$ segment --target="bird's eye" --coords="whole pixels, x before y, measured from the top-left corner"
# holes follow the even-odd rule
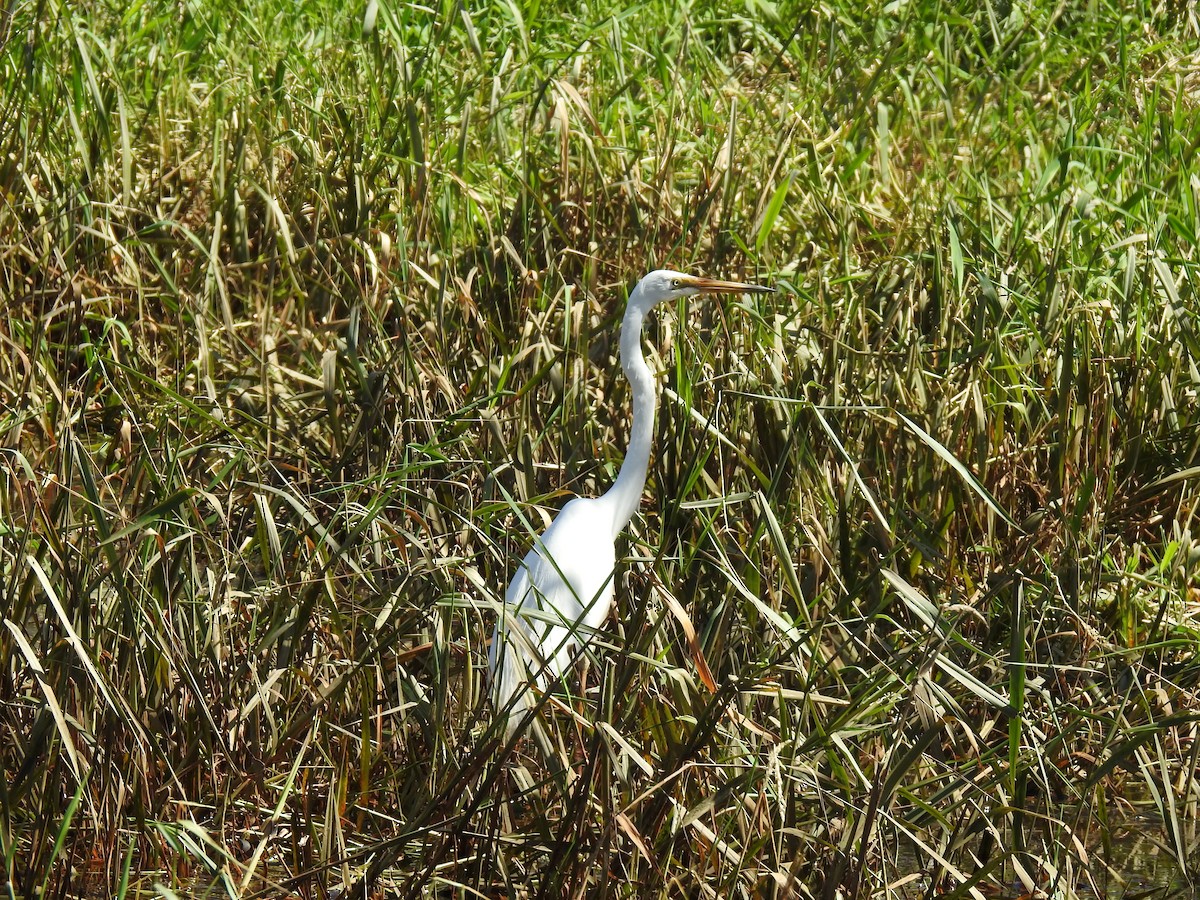
[[[677,289],[683,285],[679,279],[672,279],[672,288]]]

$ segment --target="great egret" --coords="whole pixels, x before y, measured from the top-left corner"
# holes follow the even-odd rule
[[[547,530],[534,543],[510,582],[493,634],[488,656],[492,701],[498,716],[507,718],[507,733],[512,736],[535,701],[527,685],[535,681],[543,690],[567,671],[581,648],[609,615],[614,596],[615,540],[638,508],[648,469],[657,401],[654,381],[641,349],[641,333],[646,314],[660,303],[689,295],[721,293],[769,293],[774,289],[757,285],[714,280],[658,269],[646,275],[630,294],[620,331],[621,364],[632,390],[632,427],[629,447],[615,483],[600,498],[575,498],[567,503]]]

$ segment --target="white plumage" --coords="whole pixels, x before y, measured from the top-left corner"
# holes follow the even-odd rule
[[[762,293],[772,289],[754,285],[699,278],[668,270],[657,270],[646,275],[631,293],[622,322],[620,340],[621,362],[632,391],[632,417],[630,445],[615,484],[598,499],[576,498],[567,503],[526,555],[506,591],[505,608],[497,620],[488,655],[493,704],[498,716],[507,718],[508,733],[514,732],[536,700],[527,685],[536,684],[544,690],[567,672],[592,633],[606,621],[614,601],[615,540],[638,508],[648,469],[657,401],[654,381],[641,351],[641,332],[646,314],[661,301],[702,293]]]

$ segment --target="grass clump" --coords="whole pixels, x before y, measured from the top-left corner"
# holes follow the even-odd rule
[[[5,600],[0,638],[0,843],[10,895],[296,894],[898,897],[1048,891],[1065,898],[1137,882],[1123,834],[1145,822],[1181,886],[1195,871],[1196,782],[1198,409],[1196,21],[1185,9],[935,2],[819,6],[644,3],[563,14],[544,4],[367,6],[251,0],[241,4],[12,4],[0,25],[0,572]],[[483,655],[496,603],[531,535],[569,494],[603,491],[620,465],[628,423],[614,333],[628,285],[656,265],[777,283],[772,300],[664,314],[649,336],[665,383],[648,495],[628,537],[614,623],[579,697],[547,715],[549,744],[505,746],[489,721]],[[686,636],[691,625],[721,690],[701,689]]]

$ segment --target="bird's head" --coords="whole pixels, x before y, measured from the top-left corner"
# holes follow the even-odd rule
[[[631,302],[635,296],[642,309],[648,310],[664,302],[682,297],[703,294],[714,294],[773,293],[775,289],[759,285],[717,280],[684,274],[676,271],[661,269],[649,273],[640,281],[631,298]]]

